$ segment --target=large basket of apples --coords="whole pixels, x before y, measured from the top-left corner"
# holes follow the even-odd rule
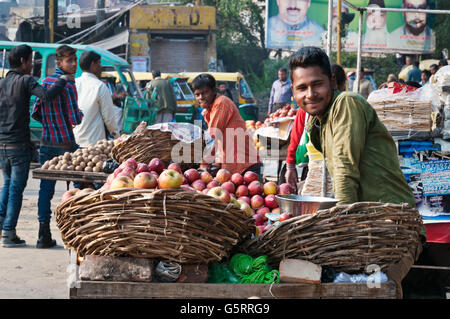
[[[181,264],[204,263],[220,260],[228,255],[232,248],[253,235],[255,231],[255,221],[243,206],[226,191],[221,188],[218,181],[194,169],[190,169],[183,172],[178,164],[172,163],[167,167],[160,159],[154,158],[148,163],[138,163],[133,159],[129,159],[123,163],[109,176],[104,186],[97,190],[70,190],[63,194],[62,201],[55,211],[56,221],[65,246],[76,251],[80,257],[91,255],[126,256],[170,260]]]

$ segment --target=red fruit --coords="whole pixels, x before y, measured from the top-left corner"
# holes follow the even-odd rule
[[[164,170],[161,174],[158,179],[158,185],[159,189],[170,189],[179,188],[182,184],[183,180],[181,174],[174,170]]]
[[[134,164],[132,162],[128,162],[126,161],[122,163],[121,163],[118,168],[124,169],[126,168],[130,168],[134,170],[135,168]]]
[[[210,189],[214,188],[215,187],[220,186],[220,184],[215,180],[213,180],[207,184],[207,188]]]
[[[114,174],[109,174],[111,175],[108,175],[106,182],[106,184],[110,185],[114,178],[115,178]]]
[[[154,171],[150,171],[150,173],[154,175],[157,179],[159,178],[159,174],[158,173]]]
[[[236,189],[235,194],[238,196],[236,197],[247,196],[249,194],[248,187],[244,185],[239,185]]]
[[[274,182],[265,182],[263,186],[263,190],[265,195],[276,194],[277,194],[278,187],[276,183]]]
[[[292,216],[291,214],[284,212],[286,213],[282,213],[279,218],[280,223],[282,221],[284,221],[291,218]]]
[[[149,172],[148,167],[148,165],[144,163],[139,163],[137,164],[136,173],[146,172]]]
[[[267,231],[272,228],[273,225],[272,224],[268,224],[264,227],[263,232],[263,233]]]
[[[222,201],[226,203],[229,203],[231,197],[228,191],[225,190],[218,186],[213,188],[208,191],[208,195],[217,198]]]
[[[266,213],[270,213],[270,209],[268,207],[264,206],[260,208],[255,212],[260,215],[266,220],[267,220],[267,217],[265,215]]]
[[[136,174],[135,170],[129,167],[127,167],[123,169],[121,173],[124,173],[129,175],[133,177],[133,179],[136,175]]]
[[[273,213],[281,213],[281,209],[278,207],[273,209],[270,211]]]
[[[263,189],[260,182],[258,181],[252,181],[248,186],[248,190],[250,195],[254,196],[255,195],[259,195],[263,194]]]
[[[182,189],[188,191],[196,191],[195,189],[187,184],[183,184],[179,187]]]
[[[261,215],[257,214],[253,214],[252,216],[255,220],[255,222],[256,226],[260,226],[264,224],[264,219]]]
[[[238,186],[244,183],[244,178],[241,174],[237,173],[234,173],[231,177],[231,182],[232,182],[237,186]]]
[[[182,172],[181,168],[178,163],[172,163],[166,168],[169,169],[174,170],[180,173],[181,175],[182,173]]]
[[[157,184],[157,180],[155,176],[149,172],[142,172],[138,174],[137,174],[135,178],[134,179],[134,186],[135,188],[148,189],[152,189],[156,188]]]
[[[209,190],[210,189],[206,188],[201,192],[204,194],[208,194]]]
[[[215,179],[218,183],[222,185],[224,183],[230,180],[231,176],[231,173],[226,169],[219,169],[215,177]]]
[[[138,164],[134,158],[130,158],[126,160],[126,163],[130,163],[132,164],[134,169],[136,169],[138,165]]]
[[[123,168],[119,167],[115,169],[113,173],[115,179],[116,176],[117,178],[117,176],[121,171],[122,173]]]
[[[264,203],[268,208],[273,209],[278,207],[278,203],[276,198],[275,195],[267,195],[264,199]]]
[[[198,179],[193,182],[191,186],[196,190],[203,191],[206,187],[205,183],[200,179]]]
[[[189,183],[192,183],[197,180],[200,179],[200,174],[197,170],[192,168],[193,169],[188,169],[188,170],[184,172],[184,176],[185,176]]]
[[[230,194],[235,193],[235,185],[230,181],[224,183],[220,186],[224,189],[227,190]]]
[[[249,204],[247,205],[251,205],[251,199],[247,196],[242,196],[238,197],[238,200],[241,200],[247,203]]]
[[[182,175],[182,179],[183,179],[182,185],[189,185],[189,183],[187,179],[184,175]]]
[[[263,206],[264,204],[264,200],[262,196],[259,195],[255,195],[251,197],[251,202],[250,204],[253,209],[257,209]]]
[[[283,195],[287,195],[292,194],[294,193],[292,188],[288,183],[284,183],[279,186],[279,194]]]
[[[161,174],[165,167],[164,163],[158,158],[153,158],[148,165],[150,171],[154,171],[158,173],[159,174]]]
[[[207,171],[203,171],[200,175],[201,180],[207,185],[209,183],[213,180],[213,176],[208,172]]]
[[[256,235],[260,235],[264,233],[264,230],[266,226],[265,224],[261,224],[263,225],[258,225],[256,226],[258,230],[258,234]]]
[[[257,181],[259,178],[258,174],[254,173],[256,172],[249,171],[244,174],[244,180],[247,185],[254,181]]]

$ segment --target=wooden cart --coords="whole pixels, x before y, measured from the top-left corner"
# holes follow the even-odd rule
[[[104,173],[87,172],[71,171],[51,170],[45,169],[37,168],[32,171],[32,178],[39,179],[61,181],[67,181],[67,189],[69,189],[70,182],[77,182],[91,184],[95,183],[104,184],[106,181],[108,174]]]

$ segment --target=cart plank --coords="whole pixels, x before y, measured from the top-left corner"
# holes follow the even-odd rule
[[[108,176],[109,175],[105,173],[83,172],[75,171],[71,171],[49,170],[40,168],[32,170],[32,177],[35,179],[53,180],[62,181],[88,182],[93,183],[105,183]]]
[[[69,288],[69,297],[73,299],[133,298],[137,299],[198,299],[202,298],[231,299],[243,299],[251,297],[257,297],[265,299],[279,298],[300,299],[396,299],[396,284],[391,281],[380,284],[379,288],[369,288],[366,284],[346,283],[325,283],[316,285],[312,284],[240,284],[209,284],[187,283],[149,283],[127,282],[87,281],[77,281],[77,288]]]

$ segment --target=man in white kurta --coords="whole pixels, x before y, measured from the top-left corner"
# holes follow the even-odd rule
[[[85,51],[81,56],[79,62],[80,66],[83,71],[82,75],[76,79],[76,86],[78,94],[78,105],[84,116],[81,124],[73,128],[76,141],[80,147],[86,147],[90,144],[94,145],[98,141],[106,138],[106,129],[115,139],[121,134],[114,115],[114,108],[111,93],[106,84],[99,79],[102,70],[101,61],[101,57],[93,51]]]

